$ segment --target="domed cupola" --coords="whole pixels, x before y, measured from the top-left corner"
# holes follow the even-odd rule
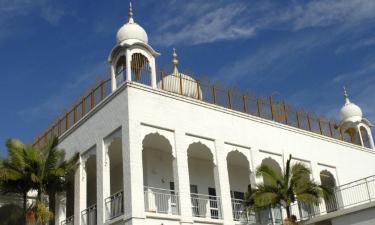
[[[341,121],[346,122],[357,122],[362,120],[363,113],[362,112],[361,108],[355,104],[351,102],[350,102],[346,89],[344,88],[345,105],[341,108],[340,113],[340,117]]]
[[[133,14],[133,8],[130,1],[129,7],[128,22],[119,29],[116,36],[116,45],[112,50],[108,58],[108,62],[111,66],[111,90],[113,92],[121,85],[127,82],[135,82],[150,86],[157,89],[156,66],[155,58],[160,55],[160,54],[153,49],[148,43],[148,35],[144,29],[134,21]]]
[[[341,133],[344,140],[367,148],[374,149],[374,144],[372,135],[371,130],[372,124],[365,118],[363,118],[363,114],[361,108],[350,101],[346,90],[344,86],[344,92],[345,102],[344,106],[340,109],[340,117],[341,121],[339,127]]]
[[[131,3],[130,2],[129,14],[129,18],[127,23],[125,24],[118,30],[116,38],[117,40],[117,44],[121,44],[121,43],[126,41],[131,42],[135,42],[139,41],[148,44],[148,36],[145,30],[138,24],[134,22],[133,15],[133,11]]]

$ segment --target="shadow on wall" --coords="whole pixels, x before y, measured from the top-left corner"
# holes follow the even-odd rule
[[[23,211],[19,206],[12,204],[8,204],[3,206],[0,208],[0,225],[21,225],[24,223],[23,218]]]

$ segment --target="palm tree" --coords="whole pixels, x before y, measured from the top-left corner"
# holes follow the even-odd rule
[[[24,221],[26,225],[27,201],[27,195],[30,190],[35,189],[36,185],[31,178],[31,174],[34,166],[35,166],[34,162],[38,157],[39,153],[36,149],[30,146],[24,144],[20,141],[16,139],[8,139],[6,142],[6,146],[8,150],[8,158],[0,161],[0,190],[3,194],[7,194],[11,193],[16,194],[20,194],[23,199],[23,203]]]
[[[58,144],[58,139],[59,138],[55,137],[46,142],[46,144],[40,149],[40,156],[36,167],[34,172],[31,176],[33,181],[37,183],[38,197],[39,202],[45,202],[43,198],[44,194],[48,196],[48,202],[49,208],[53,213],[55,210],[55,198],[56,194],[66,191],[68,183],[67,176],[75,171],[77,167],[77,163],[79,159],[79,154],[75,153],[70,159],[65,160],[65,151],[57,148]],[[53,224],[52,220],[50,224]]]
[[[256,173],[256,177],[263,177],[265,182],[263,184],[259,184],[254,190],[250,190],[247,194],[248,198],[245,200],[247,201],[246,206],[248,210],[252,210],[263,209],[267,207],[279,204],[286,209],[287,219],[291,221],[290,205],[297,200],[307,204],[316,204],[320,202],[321,198],[328,194],[326,189],[310,179],[311,175],[311,171],[302,163],[297,162],[291,166],[291,160],[292,156],[290,155],[287,161],[284,174],[279,173],[267,165],[262,165],[257,168]]]

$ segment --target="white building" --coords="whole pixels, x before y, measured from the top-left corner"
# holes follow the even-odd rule
[[[131,7],[128,22],[120,28],[117,34],[117,42],[108,59],[111,69],[111,78],[100,83],[74,107],[55,122],[49,130],[37,139],[35,144],[39,144],[54,134],[60,137],[60,148],[66,149],[68,156],[80,151],[80,165],[72,180],[74,184],[66,194],[58,196],[55,224],[93,225],[112,224],[156,225],[199,224],[279,224],[286,214],[276,207],[256,215],[242,215],[242,199],[250,184],[253,187],[263,180],[255,178],[254,171],[260,164],[267,164],[281,171],[290,153],[295,161],[303,162],[311,169],[313,177],[316,181],[333,186],[347,185],[338,188],[334,201],[327,200],[314,207],[297,204],[292,207],[293,213],[300,219],[309,219],[319,225],[319,218],[325,218],[327,224],[346,224],[334,221],[346,215],[345,210],[361,206],[363,210],[370,207],[362,207],[375,199],[375,179],[369,176],[375,175],[375,153],[370,122],[363,117],[361,109],[350,101],[345,91],[345,103],[340,112],[341,120],[339,124],[318,118],[311,114],[296,111],[284,102],[278,102],[271,98],[257,98],[232,91],[226,91],[219,87],[206,84],[178,71],[177,53],[173,52],[173,70],[170,75],[156,73],[156,58],[159,54],[149,45],[146,31],[134,21]],[[357,180],[354,184],[346,184]],[[335,214],[335,218],[328,217]]]

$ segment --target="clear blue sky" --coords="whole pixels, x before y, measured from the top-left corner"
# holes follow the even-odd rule
[[[356,0],[338,1],[332,0],[304,1],[291,0],[287,1],[231,0],[134,0],[135,21],[142,25],[148,33],[151,45],[162,54],[157,60],[159,68],[169,65],[171,58],[171,48],[177,47],[181,69],[191,71],[195,74],[208,76],[232,86],[237,86],[265,95],[277,92],[286,98],[288,102],[329,117],[337,118],[339,109],[343,105],[342,86],[346,84],[352,101],[362,107],[366,117],[375,124],[375,0]],[[0,0],[0,94],[1,98],[0,123],[0,154],[5,155],[4,142],[6,138],[17,137],[26,142],[30,142],[32,138],[83,93],[93,83],[108,70],[106,59],[115,42],[115,35],[118,29],[127,19],[128,2],[124,0],[91,1],[87,0]]]

